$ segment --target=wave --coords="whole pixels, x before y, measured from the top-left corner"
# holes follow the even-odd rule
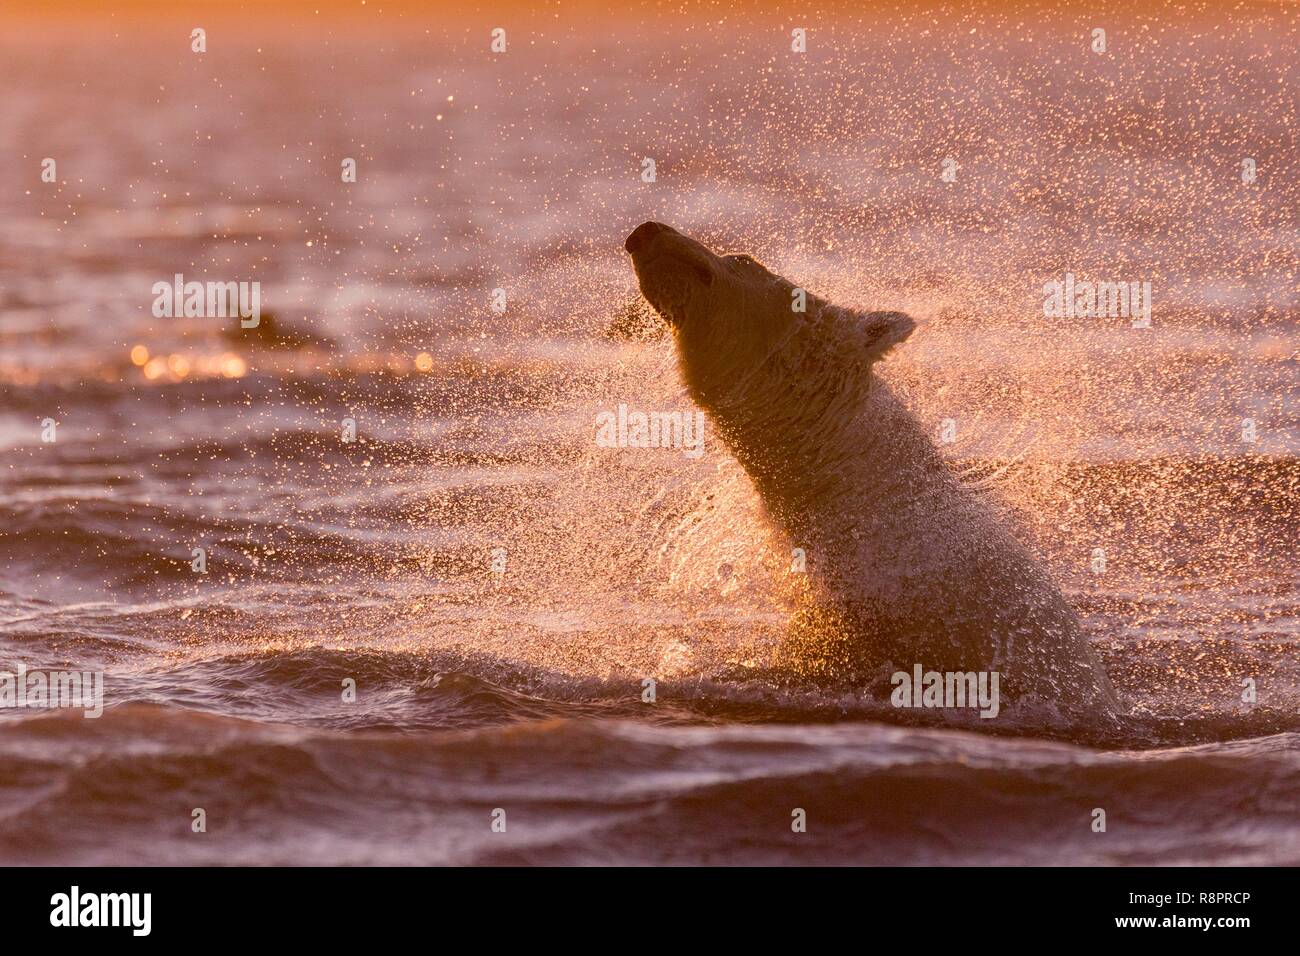
[[[645,700],[645,677],[634,671],[597,676],[554,667],[534,650],[508,657],[463,640],[431,639],[428,630],[403,649],[327,647],[315,644],[287,605],[279,612],[269,598],[265,606],[219,612],[197,601],[119,617],[111,623],[88,623],[65,611],[56,622],[37,613],[8,627],[11,636],[0,647],[19,654],[33,666],[67,666],[49,652],[63,635],[82,634],[78,667],[107,666],[105,700],[110,709],[150,706],[180,708],[277,724],[333,730],[419,732],[477,728],[552,719],[633,720],[652,725],[831,725],[848,722],[975,732],[1003,738],[1054,739],[1102,750],[1146,750],[1300,732],[1300,718],[1287,696],[1271,689],[1287,675],[1259,679],[1271,692],[1249,707],[1240,704],[1231,678],[1221,690],[1199,682],[1193,695],[1175,686],[1140,685],[1118,667],[1111,670],[1127,704],[1119,718],[1057,726],[1036,713],[1005,702],[996,720],[981,719],[975,713],[894,708],[889,699],[890,687],[823,681],[814,685],[785,671],[696,662],[689,672],[655,677],[653,701]],[[166,652],[179,627],[209,645],[220,642],[229,649],[174,662]],[[281,615],[297,634],[273,634],[267,625]],[[510,639],[516,646],[536,639],[518,628]],[[1177,656],[1167,656],[1166,670],[1182,670]],[[564,660],[562,644],[549,644],[556,660]],[[406,615],[394,630],[410,634]],[[614,635],[595,634],[594,641],[607,644]],[[345,700],[344,688],[355,690],[355,700]]]
[[[7,863],[432,864],[706,863],[905,864],[1293,864],[1300,860],[1300,833],[1293,797],[1300,782],[1300,735],[1292,733],[1231,743],[1140,752],[1098,752],[1060,743],[997,739],[959,732],[853,723],[826,725],[651,726],[628,721],[548,718],[475,729],[405,733],[294,728],[138,703],[112,709],[96,722],[55,714],[7,724],[0,741],[8,772],[0,790],[0,855]],[[195,808],[204,810],[207,833],[190,830]],[[505,811],[506,833],[492,833],[493,811]],[[1096,809],[1106,811],[1106,832],[1093,832]],[[806,813],[806,833],[790,828],[797,810]]]

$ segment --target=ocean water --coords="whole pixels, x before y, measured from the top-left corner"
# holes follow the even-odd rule
[[[149,5],[0,15],[0,667],[102,670],[105,713],[0,709],[0,862],[8,864],[1294,864],[1300,861],[1300,448],[1296,8],[1274,3],[1176,13],[1154,6],[833,9],[810,15],[704,6],[430,12],[402,3],[371,13],[329,3],[209,15],[206,53],[190,51],[190,24]],[[689,411],[669,338],[641,302],[621,240],[645,219],[664,220],[720,249],[743,251],[837,303],[908,310],[921,326],[881,371],[942,443],[940,448],[1054,571],[1123,699],[1122,723],[1063,734],[1002,719],[947,726],[892,708],[881,689],[802,677],[773,665],[800,588],[751,484],[706,426],[703,454],[596,447],[595,416],[618,407]],[[185,279],[260,282],[262,325],[253,331],[228,318],[154,318],[152,286]],[[1043,285],[1065,275],[1152,284],[1151,328],[1122,317],[1045,318]],[[492,53],[489,30],[505,24],[507,51]],[[790,29],[808,29],[807,53],[790,50]]]

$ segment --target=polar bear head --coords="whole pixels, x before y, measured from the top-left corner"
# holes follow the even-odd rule
[[[746,254],[719,255],[669,226],[653,221],[638,226],[625,241],[644,297],[674,330],[683,377],[695,400],[715,414],[742,402],[753,410],[768,391],[797,392],[868,386],[870,366],[911,333],[915,323],[899,312],[861,312],[832,305],[775,274]]]

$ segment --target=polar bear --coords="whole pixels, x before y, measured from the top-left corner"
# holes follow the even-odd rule
[[[770,516],[806,557],[813,601],[793,622],[781,664],[810,677],[866,683],[887,692],[890,672],[998,672],[1002,698],[1054,721],[1093,723],[1115,711],[1115,695],[1072,610],[1039,561],[1004,527],[991,505],[956,479],[920,423],[874,373],[874,365],[912,333],[915,322],[902,312],[860,312],[835,306],[775,275],[748,255],[718,255],[667,225],[646,221],[625,240],[643,295],[673,330],[682,378],[693,400],[705,410],[716,433],[748,473]]]

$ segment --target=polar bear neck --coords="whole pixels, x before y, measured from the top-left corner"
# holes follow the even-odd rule
[[[873,370],[874,363],[861,357],[855,348],[856,314],[820,302],[804,317],[799,317],[766,358],[727,369],[711,357],[712,388],[695,396],[708,411],[722,439],[751,476],[774,515],[794,534],[814,516],[825,517],[828,502],[870,501],[876,508],[902,496],[912,502],[929,485],[946,482],[950,474],[918,421]]]

